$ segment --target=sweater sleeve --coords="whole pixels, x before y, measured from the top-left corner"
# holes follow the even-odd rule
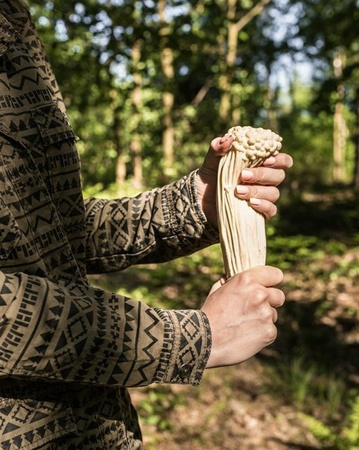
[[[62,285],[43,278],[21,273],[7,274],[0,273],[0,377],[14,377],[98,385],[143,386],[152,383],[183,383],[195,385],[199,383],[209,355],[211,343],[210,327],[204,313],[192,310],[178,311],[154,309],[140,302],[77,283]]]
[[[88,273],[101,273],[121,270],[133,264],[168,261],[184,255],[188,255],[214,243],[218,242],[218,234],[208,222],[198,202],[195,186],[196,171],[187,176],[162,188],[146,192],[132,198],[125,198],[114,200],[107,200],[89,199],[85,202],[87,234],[86,259]]]

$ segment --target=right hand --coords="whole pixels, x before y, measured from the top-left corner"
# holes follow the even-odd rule
[[[276,308],[282,306],[285,299],[284,294],[281,290],[274,287],[283,280],[283,273],[279,269],[269,266],[259,266],[232,277],[225,284],[215,283],[201,310],[207,315],[210,324],[212,335],[212,347],[210,356],[207,364],[207,368],[226,366],[240,363],[248,359],[276,340],[277,332],[275,324],[278,317]]]
[[[276,202],[280,196],[280,192],[277,186],[282,183],[285,178],[286,172],[293,164],[293,160],[291,156],[281,151],[278,155],[270,157],[264,161],[262,166],[253,168],[248,168],[240,173],[238,173],[238,186],[245,190],[240,193],[234,193],[240,200],[247,200],[252,208],[264,215],[267,220],[273,218],[277,212]],[[216,199],[217,181],[217,172],[221,157],[231,149],[233,141],[233,137],[225,134],[222,138],[218,137],[212,140],[209,149],[201,167],[198,172],[196,179],[196,184],[198,200],[201,205],[203,211],[212,226],[217,227]]]

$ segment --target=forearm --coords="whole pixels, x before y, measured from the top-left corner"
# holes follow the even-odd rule
[[[211,337],[205,314],[197,311],[165,311],[153,309],[135,300],[79,285],[61,286],[39,277],[21,274],[5,275],[0,272],[0,377],[17,377],[49,381],[74,382],[97,385],[142,386],[153,382],[198,384],[209,356]]]
[[[120,270],[130,265],[141,263],[168,261],[184,255],[190,254],[218,241],[217,231],[213,229],[206,219],[198,202],[195,181],[196,174],[194,173],[162,188],[144,193],[134,198],[127,198],[115,200],[103,200],[89,199],[86,203],[87,243],[87,266],[90,273],[108,272]]]

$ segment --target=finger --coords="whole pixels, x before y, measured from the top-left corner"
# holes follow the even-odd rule
[[[272,287],[277,285],[282,282],[284,277],[283,272],[279,269],[275,267],[271,266],[256,266],[241,273],[239,276],[245,277],[249,277],[249,281],[253,280],[253,278],[259,283],[264,286],[268,287]],[[235,278],[235,276],[231,278]]]
[[[263,162],[263,166],[268,167],[283,169],[288,169],[293,166],[293,158],[289,155],[285,153],[279,153],[278,155],[269,157]]]
[[[208,151],[206,155],[203,163],[200,169],[201,174],[216,174],[217,169],[220,161],[220,157],[224,155],[232,146],[233,138],[231,135],[225,135],[222,137],[218,137],[212,140]]]
[[[217,291],[219,288],[223,286],[226,282],[227,281],[225,276],[222,277],[222,278],[215,283],[213,285],[208,295],[210,295]]]
[[[273,308],[273,323],[276,323],[278,319],[278,314],[277,310]]]
[[[285,301],[285,295],[283,291],[277,288],[274,288],[271,287],[267,288],[269,296],[269,302],[272,308],[278,308],[282,307]]]
[[[276,186],[283,182],[285,178],[285,171],[282,169],[271,168],[265,167],[259,167],[255,168],[245,169],[241,172],[240,178],[240,182],[244,183],[255,184]]]
[[[277,209],[276,205],[269,201],[256,198],[250,198],[249,201],[250,206],[255,210],[265,216],[266,220],[270,220],[271,219],[276,215],[278,210]]]
[[[236,185],[235,195],[240,199],[249,200],[250,198],[254,198],[266,200],[270,202],[275,203],[279,199],[280,195],[279,189],[273,186],[249,185]]]

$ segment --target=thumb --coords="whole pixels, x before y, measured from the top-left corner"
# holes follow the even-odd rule
[[[222,137],[217,137],[212,140],[207,153],[203,164],[201,169],[204,173],[206,170],[211,171],[216,171],[218,167],[221,156],[228,152],[232,145],[233,141],[233,136],[227,134]]]
[[[218,137],[212,140],[210,146],[210,150],[215,153],[217,157],[220,156],[224,155],[231,147],[234,139],[232,135],[228,134],[226,134],[222,137]]]

